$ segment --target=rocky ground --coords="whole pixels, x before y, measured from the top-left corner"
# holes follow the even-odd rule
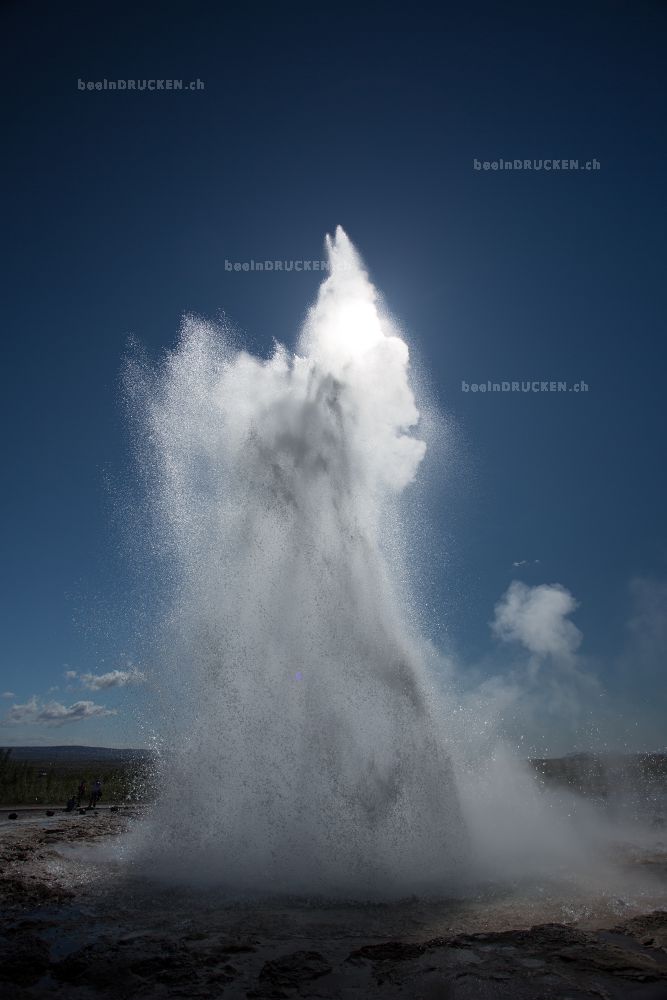
[[[121,812],[100,811],[97,815],[20,816],[14,823],[0,816],[0,904],[3,918],[0,945],[0,990],[20,1000],[110,998],[214,997],[267,998],[401,997],[410,1000],[578,1000],[587,996],[612,1000],[662,1000],[667,997],[667,910],[637,913],[601,928],[594,919],[524,926],[517,915],[516,926],[498,931],[490,928],[500,909],[453,907],[437,914],[413,901],[402,906],[325,907],[224,904],[212,894],[180,893],[126,881],[117,868],[103,867],[77,855],[78,848],[105,842],[122,831],[131,818]],[[504,910],[503,925],[513,920]],[[650,861],[660,867],[665,858]]]

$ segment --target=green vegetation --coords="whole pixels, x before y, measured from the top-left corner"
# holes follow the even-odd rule
[[[52,761],[47,759],[38,759],[30,762],[13,760],[11,749],[0,749],[0,805],[65,805],[82,780],[86,782],[88,795],[94,781],[99,777],[103,783],[102,804],[118,804],[146,800],[150,785],[149,765],[146,759],[120,761],[98,761],[94,759]],[[88,805],[87,798],[81,805]]]

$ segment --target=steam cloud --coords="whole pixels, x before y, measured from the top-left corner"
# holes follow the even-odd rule
[[[164,726],[161,743],[169,775],[151,836],[153,859],[157,841],[172,874],[182,863],[183,837],[205,861],[205,870],[240,886],[370,894],[444,883],[465,857],[465,841],[442,718],[446,708],[437,695],[411,631],[395,541],[403,529],[399,495],[414,478],[427,446],[412,432],[420,418],[409,382],[409,350],[386,315],[350,241],[340,227],[327,244],[331,271],[309,313],[294,356],[280,345],[266,362],[232,348],[225,333],[193,318],[185,322],[179,347],[159,373],[131,370],[130,383],[143,427],[141,459],[148,472],[156,528],[153,540],[174,566],[174,595],[160,652]]]
[[[235,348],[233,335],[194,317],[185,319],[178,348],[156,370],[137,359],[128,365],[127,386],[138,429],[137,447],[152,516],[151,550],[170,570],[170,600],[150,659],[161,666],[149,679],[162,777],[158,802],[133,845],[135,859],[172,881],[216,883],[231,891],[323,893],[365,899],[396,894],[451,892],[456,884],[474,875],[589,868],[599,853],[594,836],[583,836],[498,737],[502,716],[527,686],[517,670],[507,683],[493,680],[459,695],[431,673],[432,652],[419,634],[406,561],[410,538],[404,498],[425,456],[407,346],[390,319],[344,231],[326,240],[331,270],[309,312],[294,355],[280,344],[266,361]],[[496,606],[492,628],[499,641],[525,649],[531,659],[533,692],[536,672],[548,659],[566,676],[538,686],[561,698],[579,679],[576,660],[582,635],[569,617],[578,606],[571,593],[557,583],[530,587],[515,580]]]
[[[581,631],[567,618],[578,606],[571,593],[559,584],[544,584],[531,587],[519,581],[513,581],[504,595],[496,606],[492,629],[496,636],[505,642],[518,642],[538,657],[552,656],[567,661],[573,657],[582,640]]]

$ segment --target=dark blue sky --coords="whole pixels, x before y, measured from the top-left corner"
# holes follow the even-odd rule
[[[267,354],[274,338],[291,343],[318,284],[317,275],[227,273],[224,260],[320,258],[324,233],[343,224],[404,328],[442,408],[455,419],[461,436],[457,481],[436,506],[448,564],[429,568],[430,598],[444,610],[445,640],[471,663],[487,656],[492,608],[515,575],[529,583],[561,583],[581,602],[574,618],[584,635],[582,650],[620,696],[633,692],[635,716],[664,696],[666,537],[665,522],[665,79],[666,5],[655,1],[584,3],[449,4],[281,5],[5,3],[2,8],[5,262],[3,417],[3,685],[18,701],[98,697],[64,689],[63,670],[103,673],[139,656],[136,586],[121,528],[132,457],[118,386],[128,335],[133,334],[156,356],[173,345],[182,313],[227,314],[243,331],[251,349]],[[586,380],[587,394],[462,394],[461,380]],[[58,729],[20,729],[22,740],[119,742],[122,715]],[[193,92],[80,92],[77,80],[199,78],[206,88]],[[472,162],[502,158],[599,160],[597,171],[474,171]],[[652,615],[637,672],[628,618]]]

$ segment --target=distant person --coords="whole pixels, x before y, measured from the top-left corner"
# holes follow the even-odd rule
[[[102,783],[100,777],[93,783],[90,799],[89,808],[95,808],[97,804],[100,800],[102,796]]]
[[[78,792],[72,794],[68,800],[66,806],[66,812],[73,812],[74,808],[78,806]]]
[[[86,798],[86,784],[85,780],[82,780],[79,785],[77,789],[76,804],[77,808],[81,806],[82,801]]]

